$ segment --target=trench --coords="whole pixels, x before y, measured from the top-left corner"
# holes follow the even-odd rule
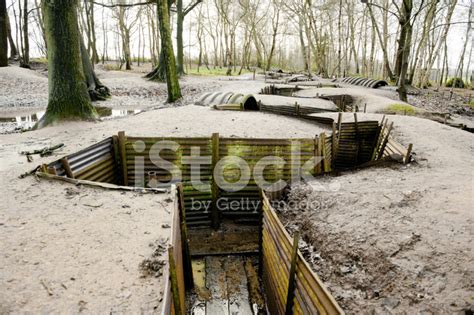
[[[321,313],[342,314],[343,312],[329,291],[310,267],[298,249],[298,236],[290,236],[271,205],[272,198],[277,198],[283,187],[274,189],[280,180],[292,184],[293,166],[304,167],[308,175],[317,176],[336,174],[341,171],[374,165],[389,160],[407,163],[411,160],[411,145],[406,149],[389,136],[393,125],[387,121],[357,121],[356,115],[354,123],[335,123],[332,134],[321,134],[307,139],[267,139],[223,137],[216,133],[208,137],[133,137],[121,132],[87,148],[40,167],[36,174],[40,177],[80,184],[116,189],[150,191],[158,193],[168,191],[171,187],[174,206],[168,250],[169,255],[164,292],[162,313],[223,314],[248,314]],[[258,181],[254,172],[248,174],[263,158],[272,157],[271,163],[262,169],[264,184]],[[152,154],[158,154],[162,162],[167,162],[180,171],[182,177],[175,177],[174,172],[153,161]],[[235,161],[226,161],[230,157],[238,157],[249,165],[249,170],[239,168]],[[237,190],[238,179],[249,174],[249,181]],[[204,162],[209,163],[197,173],[191,166]],[[192,152],[198,148],[200,156],[193,156]],[[193,182],[197,174],[199,185]]]

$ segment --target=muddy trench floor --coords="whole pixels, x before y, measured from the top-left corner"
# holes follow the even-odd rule
[[[235,314],[252,315],[260,312],[264,309],[263,298],[260,292],[257,268],[257,256],[228,255],[208,256],[192,259],[194,289],[192,293],[188,294],[187,304],[191,314],[198,314],[218,315]]]

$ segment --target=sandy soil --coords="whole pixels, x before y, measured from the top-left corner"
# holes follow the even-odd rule
[[[473,158],[474,144],[472,134],[413,117],[394,116],[389,118],[396,123],[395,136],[403,144],[414,143],[416,154],[416,162],[403,166],[378,167],[345,173],[340,176],[323,178],[310,184],[317,190],[304,185],[295,187],[289,194],[287,205],[282,208],[282,215],[291,229],[302,229],[306,242],[314,247],[305,254],[312,260],[314,269],[320,274],[343,307],[350,313],[414,313],[451,314],[472,308],[474,302],[473,289],[474,269],[472,263],[474,256],[472,244],[474,218],[472,206],[473,202]],[[288,205],[301,201],[311,205],[304,211],[294,211]],[[360,115],[366,118],[380,118],[375,115]],[[354,118],[346,114],[344,120],[349,121]],[[340,187],[339,191],[331,191],[330,187]]]
[[[70,123],[19,134],[0,135],[0,173],[3,195],[0,211],[0,313],[77,312],[84,310],[88,312],[152,313],[159,308],[162,278],[143,277],[138,264],[154,253],[151,245],[170,232],[160,224],[169,223],[167,195],[141,195],[137,193],[108,192],[53,182],[38,181],[31,177],[18,179],[19,175],[39,164],[48,162],[92,144],[123,129],[128,135],[208,136],[215,131],[227,136],[262,137],[312,137],[327,128],[295,119],[261,113],[216,111],[194,105],[151,110],[162,105],[164,85],[144,81],[138,74],[119,72],[102,72],[101,76],[117,95],[100,105],[133,107],[141,105],[150,111],[120,119],[94,123]],[[330,288],[349,312],[357,313],[374,309],[379,313],[417,310],[458,310],[473,302],[472,235],[474,218],[472,213],[473,195],[472,134],[419,118],[394,116],[397,139],[404,144],[413,143],[417,162],[404,167],[366,169],[323,179],[326,184],[337,181],[342,185],[339,192],[308,192],[302,198],[322,197],[333,205],[321,211],[311,211],[310,221],[319,237],[314,244],[324,263],[315,265]],[[0,71],[0,113],[11,112],[10,99],[19,110],[29,107],[41,108],[41,95],[45,95],[46,81],[39,75],[27,70],[11,67]],[[264,86],[263,82],[222,78],[188,77],[184,81],[186,98],[182,105],[192,101],[199,91],[214,90],[254,93]],[[61,142],[67,145],[52,157],[35,159],[32,164],[17,152],[39,148]],[[6,89],[2,88],[8,80],[17,80]],[[392,279],[386,279],[387,270],[394,270]],[[356,271],[337,271],[344,266],[352,270],[354,264]],[[380,115],[374,114],[368,118],[381,119]],[[376,288],[380,298],[372,297]],[[21,86],[25,80],[34,84]],[[358,259],[350,253],[359,253]]]

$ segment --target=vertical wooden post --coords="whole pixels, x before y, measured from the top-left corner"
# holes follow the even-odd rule
[[[53,166],[47,168],[47,173],[51,174],[52,175],[57,175],[57,172],[55,167]]]
[[[65,157],[61,159],[61,163],[67,175],[67,177],[71,178],[75,178],[69,164],[68,159],[69,158]]]
[[[299,236],[299,232],[296,232],[293,239],[293,244],[291,256],[291,262],[289,274],[289,280],[287,294],[285,314],[289,315],[293,314],[294,296],[295,286],[295,279],[296,271],[297,259]]]
[[[355,160],[354,165],[357,165],[359,160],[360,146],[360,139],[359,135],[358,126],[357,113],[354,113],[355,131],[356,140],[357,148],[356,156]]]
[[[404,164],[406,164],[410,162],[410,158],[413,145],[413,144],[410,143],[408,146],[407,152],[405,157],[404,158]]]
[[[332,170],[331,169],[330,163],[326,148],[326,137],[325,133],[321,133],[320,138],[321,150],[323,158],[323,165],[324,173],[328,173]]]
[[[124,187],[129,185],[128,180],[127,163],[126,156],[126,146],[125,148],[126,140],[125,131],[120,131],[118,134],[118,138],[119,148],[120,158],[122,166],[122,175],[123,183]]]
[[[171,286],[172,295],[174,310],[174,314],[185,314],[184,311],[183,307],[181,304],[180,300],[177,275],[176,270],[176,264],[174,258],[173,252],[173,248],[171,245],[168,249],[169,265],[169,270]]]
[[[320,148],[319,142],[319,138],[316,134],[314,140],[314,156],[315,162],[314,171],[315,175],[317,175],[321,173],[321,165],[320,161],[317,161],[318,157],[320,157],[320,151],[319,146]]]
[[[384,139],[383,140],[382,144],[380,148],[380,150],[377,155],[377,159],[381,159],[379,158],[383,157],[383,153],[385,149],[385,147],[389,139],[389,136],[393,126],[393,122],[392,121],[387,129],[386,135]]]
[[[186,222],[186,215],[185,210],[184,195],[183,184],[179,183],[177,186],[178,199],[178,203],[180,222],[181,237],[183,257],[183,264],[185,280],[188,289],[194,287],[194,283],[193,279],[191,258],[189,246],[189,240]]]
[[[215,230],[219,229],[220,223],[219,209],[217,205],[219,196],[219,188],[217,185],[216,180],[214,176],[216,170],[215,169],[220,157],[219,154],[219,149],[220,145],[219,140],[219,133],[212,133],[212,167],[211,169],[213,173],[211,185],[212,203],[211,213],[212,225]]]
[[[339,133],[341,129],[342,119],[342,115],[344,115],[340,112],[339,111],[338,116],[337,126]]]
[[[260,196],[260,200],[259,219],[259,233],[258,237],[259,247],[259,251],[258,253],[259,257],[258,274],[260,279],[262,279],[263,275],[263,262],[264,258],[263,253],[263,225],[264,211],[263,207],[264,193],[262,189],[261,188],[259,192]]]
[[[384,135],[386,124],[382,124],[380,128],[376,143],[374,149],[371,160],[375,160],[377,156],[378,150],[378,149],[382,143],[382,142]],[[385,116],[384,114],[384,116],[382,119],[382,123],[383,123]]]
[[[113,156],[115,165],[115,169],[114,172],[118,178],[116,176],[115,181],[118,184],[123,183],[123,182],[121,167],[120,152],[119,148],[118,137],[117,135],[113,135],[112,137],[113,151]]]
[[[332,151],[331,162],[333,162],[335,158],[336,154],[336,123],[333,122],[332,127]]]

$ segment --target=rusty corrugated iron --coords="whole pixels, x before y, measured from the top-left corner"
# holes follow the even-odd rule
[[[366,78],[356,77],[346,77],[341,80],[341,82],[354,85],[363,86],[369,88],[377,88],[385,86],[389,85],[388,84],[385,80],[379,80]]]
[[[257,102],[254,96],[250,94],[246,94],[229,92],[209,92],[204,94],[194,103],[197,105],[214,107],[214,106],[218,109],[243,110],[259,110]]]

